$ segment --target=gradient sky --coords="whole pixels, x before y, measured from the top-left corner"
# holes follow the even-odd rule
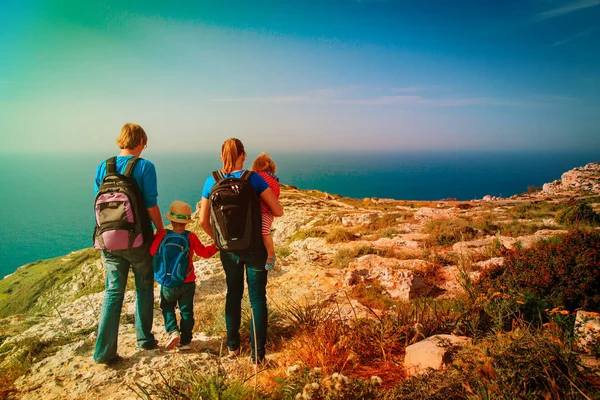
[[[234,135],[256,150],[345,149],[350,150],[493,149],[600,150],[600,0],[482,0],[474,1],[380,0],[166,1],[138,0],[91,1],[0,0],[0,152],[114,150],[114,140],[124,122],[138,122],[147,130],[154,151],[218,151],[223,140]]]

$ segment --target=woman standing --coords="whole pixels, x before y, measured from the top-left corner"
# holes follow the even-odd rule
[[[267,257],[267,250],[262,246],[260,250],[234,253],[224,251],[220,251],[220,257],[226,276],[227,291],[225,308],[227,335],[227,345],[231,356],[238,356],[240,347],[241,301],[243,296],[244,284],[244,269],[246,272],[246,280],[248,285],[249,297],[253,316],[250,321],[251,349],[251,357],[254,364],[264,362],[268,315],[266,300],[266,289],[268,272],[265,268]],[[223,143],[221,156],[223,163],[222,174],[225,178],[230,177],[239,178],[244,171],[243,166],[246,156],[243,144],[239,139],[231,138]],[[273,216],[283,216],[283,208],[263,178],[257,174],[252,174],[249,179],[250,183],[260,197],[272,211]],[[215,181],[214,176],[210,176],[206,179],[202,194],[200,222],[205,232],[214,239],[214,234],[211,226],[209,196]],[[262,237],[257,239],[262,243]]]

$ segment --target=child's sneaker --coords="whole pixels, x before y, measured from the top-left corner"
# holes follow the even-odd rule
[[[275,255],[272,257],[268,257],[266,261],[265,268],[268,271],[273,269],[276,263],[276,257]]]
[[[180,335],[179,331],[173,331],[169,336],[166,346],[167,349],[171,349],[178,345],[180,341]]]

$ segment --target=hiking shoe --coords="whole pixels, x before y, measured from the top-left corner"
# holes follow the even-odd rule
[[[157,341],[156,339],[151,342],[138,346],[140,349],[147,350],[153,350],[158,348],[158,339]]]
[[[178,345],[177,346],[178,349],[183,350],[187,350],[191,348],[190,343],[191,345],[191,341],[187,342],[180,341]]]
[[[253,355],[250,356],[252,364],[264,365],[266,361],[265,356],[259,356],[258,358]]]
[[[240,351],[239,347],[238,349],[234,350],[229,349],[228,354],[229,357],[233,358],[237,358],[239,355]]]
[[[178,345],[180,341],[180,335],[179,331],[175,330],[176,331],[171,332],[168,339],[166,346],[167,349],[171,349]]]
[[[117,354],[114,357],[105,364],[109,366],[114,366],[121,363],[125,360],[124,358]]]
[[[275,255],[272,257],[268,257],[265,265],[265,269],[268,271],[273,269],[275,267],[276,261],[276,257]]]
[[[125,359],[117,354],[115,356],[108,360],[107,361],[103,360],[96,360],[95,363],[98,364],[102,364],[108,366],[113,366],[118,364],[124,361],[124,360]]]

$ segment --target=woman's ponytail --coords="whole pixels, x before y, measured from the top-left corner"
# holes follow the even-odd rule
[[[235,138],[230,138],[225,141],[222,146],[223,173],[231,173],[235,168],[236,162],[239,157],[245,154],[244,146],[240,140]]]

